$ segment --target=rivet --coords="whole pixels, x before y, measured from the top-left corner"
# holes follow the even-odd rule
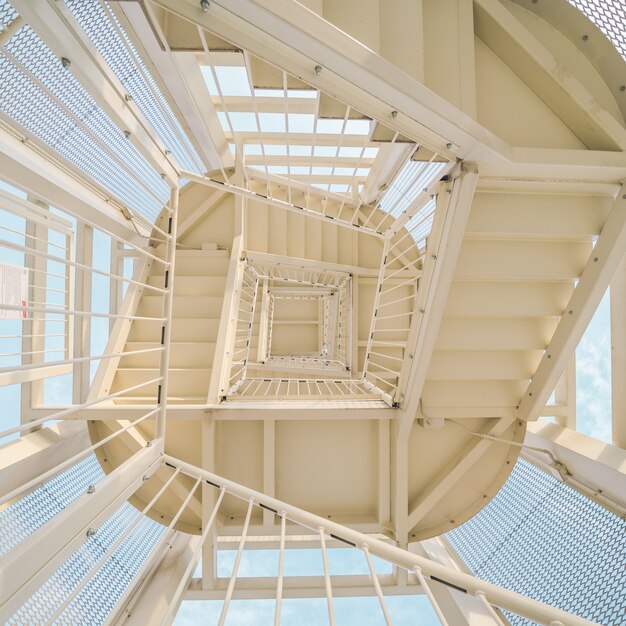
[[[91,484],[90,484],[87,489],[87,493],[90,494],[95,492],[95,486]]]
[[[594,257],[593,261],[596,262],[598,261],[598,257]]]
[[[126,93],[128,94],[125,94],[125,100],[128,101],[132,101],[133,99],[133,98],[130,94]]]
[[[152,443],[150,440],[146,442],[146,447],[150,447],[152,444]]]
[[[316,65],[314,69],[315,73],[315,74],[319,76],[322,72],[322,66],[318,65]]]
[[[587,41],[589,38],[589,36],[585,34],[586,35],[583,35],[582,39],[583,41]]]
[[[97,533],[97,529],[93,528],[90,527],[86,532],[86,536],[88,537],[92,537],[93,536]]]
[[[61,61],[62,65],[65,69],[69,69],[71,65],[71,61],[67,58],[65,57],[61,57]]]
[[[125,129],[124,134],[125,138],[128,139],[129,139],[131,135],[130,131],[126,130]]]
[[[529,397],[533,397],[531,396],[533,395],[531,391],[529,394]]]
[[[626,85],[621,85],[619,88],[620,91],[622,92],[626,91]]]
[[[551,359],[551,355],[549,353],[547,356],[548,359]]]
[[[393,110],[391,113],[391,117],[394,119],[396,119],[398,115],[398,111],[397,110]]]
[[[568,313],[570,315],[574,314],[573,313],[573,310],[569,310]]]
[[[452,143],[447,143],[446,145],[446,149],[450,150],[451,148],[452,150]]]
[[[201,0],[200,5],[201,9],[203,13],[207,13],[209,11],[210,7],[210,5],[209,0]]]

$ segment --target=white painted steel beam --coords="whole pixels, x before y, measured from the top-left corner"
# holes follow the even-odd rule
[[[129,138],[140,152],[159,174],[163,174],[169,185],[175,188],[178,184],[177,168],[172,157],[153,132],[140,110],[132,100],[126,98],[126,91],[83,32],[66,5],[47,0],[15,0],[14,6],[24,19],[59,58],[68,58],[71,63],[69,70],[91,95],[95,101],[120,129],[130,133]]]
[[[201,420],[208,416],[216,420],[230,421],[275,419],[279,421],[284,420],[323,420],[344,419],[348,416],[350,420],[391,420],[397,416],[397,410],[379,404],[368,408],[363,408],[363,401],[357,399],[353,404],[349,401],[340,401],[332,404],[324,401],[295,401],[293,402],[260,400],[262,401],[232,401],[226,404],[192,405],[169,405],[167,416],[168,422],[180,420]],[[120,419],[136,419],[155,407],[151,405],[107,405],[85,408],[65,418],[70,421],[80,421],[87,420],[102,421]],[[54,413],[54,409],[33,409],[33,417],[39,419],[43,416]]]
[[[536,420],[565,369],[598,305],[605,293],[616,270],[626,251],[626,185],[622,186],[568,304],[537,369],[520,402],[518,413],[519,418],[529,421]]]
[[[407,439],[416,415],[442,318],[448,294],[454,273],[478,178],[478,174],[474,166],[464,165],[461,174],[453,181],[451,189],[442,188],[438,196],[438,202],[429,243],[433,247],[426,250],[423,275],[418,292],[418,300],[416,308],[423,311],[417,334],[413,358],[407,381],[407,390],[401,406],[399,437]]]
[[[506,160],[510,147],[467,115],[383,58],[302,5],[285,0],[260,0],[212,1],[206,14],[199,10],[195,0],[154,0],[155,4],[171,11],[316,87],[374,119],[382,120],[387,126],[412,140],[448,157],[455,155],[474,160]],[[314,71],[319,65],[321,72]]]
[[[410,529],[415,527],[430,511],[434,509],[441,500],[458,482],[462,480],[476,463],[483,458],[488,449],[498,444],[487,438],[477,438],[464,446],[456,457],[452,459],[446,467],[439,472],[437,479],[428,484],[427,488],[416,497],[410,504],[410,510],[408,524]],[[515,420],[512,418],[503,418],[498,420],[484,431],[484,434],[497,437],[503,435],[510,427]],[[445,428],[454,428],[452,424],[447,424]]]
[[[92,297],[92,272],[82,268],[75,269],[74,301],[70,304],[69,308],[75,307],[79,310],[87,313],[91,311]],[[81,404],[87,401],[90,384],[90,374],[91,362],[87,361],[74,363],[72,381],[72,399],[74,404]],[[74,349],[73,358],[87,357],[91,355],[91,318],[87,316],[78,316],[74,321]],[[93,227],[80,223],[76,227],[76,244],[75,262],[85,265],[93,265]],[[112,247],[116,245],[117,241],[111,240]],[[110,280],[111,285],[117,288],[114,281]],[[105,363],[114,359],[108,359],[100,362]],[[113,314],[118,310],[112,310]]]
[[[83,451],[90,445],[89,435],[83,423],[62,422],[21,436],[20,438],[4,444],[0,458],[0,496],[11,493],[22,485],[58,466],[62,462]]]
[[[45,582],[85,539],[87,529],[96,528],[104,521],[141,485],[146,474],[151,474],[160,465],[162,457],[162,444],[156,440],[152,446],[142,449],[98,483],[94,493],[85,493],[17,546],[3,560],[0,575],[0,620],[6,620]]]
[[[132,39],[135,45],[143,48],[146,54],[141,54],[143,61],[153,65],[155,77],[163,83],[165,93],[180,112],[184,127],[205,165],[207,171],[234,166],[234,161],[214,107],[211,105],[210,98],[194,53],[177,51],[173,53],[168,49],[166,38],[161,30],[157,19],[148,20],[144,11],[151,11],[150,6],[124,2],[113,5],[113,9],[126,28],[127,33]]]
[[[115,205],[108,202],[106,196],[91,188],[69,170],[47,158],[27,140],[21,140],[19,136],[8,131],[0,125],[0,170],[4,179],[18,187],[29,191],[49,205],[60,207],[72,214],[81,216],[81,221],[108,232],[127,241],[133,245],[144,246],[146,241],[140,234],[148,234],[147,231],[138,233],[129,219]]]
[[[619,265],[610,286],[611,344],[611,390],[612,412],[612,427],[611,432],[613,444],[626,450],[626,314],[626,257]]]
[[[195,562],[194,557],[195,550],[200,544],[201,538],[183,533],[176,533],[157,566],[136,592],[130,602],[123,607],[118,616],[114,617],[113,622],[117,626],[144,626],[156,624],[160,624],[163,616],[173,609],[175,613],[183,598],[175,594],[189,563]]]
[[[87,400],[92,401],[107,395],[110,390],[121,357],[100,360],[88,395]],[[121,354],[125,345],[132,323],[131,319],[117,318],[114,322],[113,328],[110,334],[103,354]],[[128,287],[118,314],[127,317],[135,316],[139,302],[144,290],[139,284],[131,283]],[[132,280],[138,283],[146,283],[153,261],[145,256],[135,261]]]
[[[525,440],[526,445],[551,452],[553,456],[536,450],[525,449],[522,453],[524,457],[548,473],[569,485],[626,520],[626,450],[614,445],[600,441],[571,429],[555,424],[540,421],[533,423],[529,423]],[[554,457],[561,465],[555,466]]]
[[[596,100],[583,84],[567,70],[563,63],[498,0],[475,0],[476,34],[554,111],[589,148],[607,150],[626,150],[626,128]]]

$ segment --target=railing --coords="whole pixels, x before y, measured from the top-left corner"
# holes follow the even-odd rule
[[[406,358],[410,331],[413,319],[417,312],[415,308],[421,273],[423,256],[408,228],[385,238],[379,274],[374,299],[373,314],[367,341],[364,368],[364,379],[382,392],[383,396],[390,405],[395,404],[402,370]]]
[[[235,398],[260,400],[264,399],[273,400],[278,397],[282,400],[349,400],[376,399],[380,398],[380,394],[374,393],[363,381],[357,380],[330,378],[270,378],[252,377],[246,379],[234,393]]]
[[[504,622],[493,608],[503,609],[539,623],[555,626],[591,626],[591,622],[477,578],[473,576],[400,548],[392,544],[354,530],[325,518],[313,514],[166,455],[163,461],[175,472],[180,472],[195,481],[205,481],[219,493],[208,523],[202,530],[202,539],[187,569],[188,573],[199,558],[202,547],[211,530],[210,526],[217,517],[225,495],[229,495],[248,503],[233,568],[223,598],[223,603],[218,624],[222,626],[226,622],[237,581],[254,509],[271,512],[280,519],[279,561],[274,608],[275,624],[280,623],[284,584],[284,560],[287,523],[303,529],[302,534],[316,534],[319,538],[319,544],[322,556],[327,607],[330,625],[335,623],[333,581],[329,572],[327,553],[327,540],[336,540],[362,551],[366,560],[374,593],[378,599],[386,624],[392,624],[391,618],[378,576],[373,565],[372,556],[378,557],[415,576],[442,624],[448,624],[445,613],[432,590],[432,584],[442,583],[476,598],[496,625]]]
[[[250,356],[252,336],[260,278],[255,269],[245,261],[239,261],[243,266],[239,288],[239,295],[238,308],[236,312],[236,323],[232,347],[232,356],[227,387],[229,395],[233,395],[246,379],[247,372]]]

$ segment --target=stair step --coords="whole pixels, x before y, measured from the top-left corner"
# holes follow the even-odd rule
[[[175,297],[182,296],[222,296],[224,292],[226,283],[226,276],[211,276],[203,275],[201,276],[179,275],[177,270],[174,285],[174,293]],[[153,275],[148,278],[148,284],[160,288],[164,288],[164,279],[162,275]],[[155,293],[147,289],[146,295],[150,295]]]
[[[173,315],[174,319],[192,318],[193,319],[218,318],[221,313],[223,300],[223,296],[175,296],[173,303]],[[162,298],[159,296],[150,296],[148,295],[141,298],[138,308],[138,316],[160,317],[162,309]]]
[[[207,342],[172,342],[170,353],[170,367],[175,369],[180,368],[208,368],[212,367],[215,350],[215,343]],[[125,368],[158,368],[161,353],[153,352],[126,357],[121,363]],[[155,348],[160,344],[156,342],[127,342],[123,351],[127,352]]]
[[[169,369],[169,394],[183,397],[207,395],[211,371],[207,368],[187,368],[183,369]],[[111,393],[149,381],[159,376],[159,370],[155,368],[118,368],[111,389]],[[156,393],[158,383],[153,383],[126,394],[125,397],[145,396]]]
[[[226,276],[228,270],[229,260],[229,255],[227,251],[220,250],[215,252],[204,252],[199,255],[191,256],[181,256],[183,251],[177,251],[175,269],[176,276]],[[164,273],[165,266],[161,263],[154,263],[151,269],[151,275],[162,276]]]
[[[216,342],[219,323],[219,318],[215,317],[211,318],[180,318],[173,319],[172,324],[172,341],[179,342]],[[160,342],[161,326],[153,322],[134,322],[129,333],[128,342]]]

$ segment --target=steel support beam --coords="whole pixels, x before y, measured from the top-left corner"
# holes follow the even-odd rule
[[[610,286],[611,338],[611,389],[612,411],[612,443],[626,450],[626,315],[626,257],[619,265]]]
[[[151,475],[161,462],[162,444],[156,440],[152,446],[140,450],[96,485],[96,492],[84,494],[17,546],[4,558],[0,572],[0,621],[5,621],[33,594],[84,541],[88,528],[96,528],[104,521],[141,485],[146,474]]]
[[[493,446],[498,444],[488,438],[477,438],[464,446],[458,455],[450,461],[448,465],[438,473],[438,480],[431,482],[425,490],[418,495],[410,505],[410,510],[408,522],[409,529],[414,528],[440,501],[472,468],[479,460],[483,458],[487,450]],[[515,420],[511,418],[503,418],[498,420],[484,431],[484,434],[497,437],[501,437],[511,426]],[[451,429],[454,425],[447,425]]]
[[[172,188],[178,185],[177,167],[161,142],[155,135],[137,105],[130,99],[126,98],[126,91],[83,32],[70,11],[65,5],[48,0],[15,0],[14,6],[23,18],[44,41],[49,48],[60,58],[68,58],[71,62],[69,70],[90,94],[96,102],[121,130],[130,133],[129,138],[140,152],[159,174],[163,174],[165,179]]]
[[[41,475],[56,467],[61,463],[86,449],[90,444],[88,433],[84,423],[73,423],[65,422],[40,429],[22,436],[18,439],[4,444],[0,458],[0,497],[13,491]]]
[[[213,0],[208,13],[203,13],[195,0],[154,0],[154,4],[165,8],[320,89],[374,119],[380,120],[395,131],[449,158],[456,156],[473,160],[503,161],[508,158],[510,147],[470,117],[383,58],[302,5],[286,0]]]
[[[528,423],[525,444],[540,450],[525,449],[522,453],[526,459],[622,518],[626,519],[626,450],[598,440],[560,425],[543,422]],[[558,461],[558,466],[553,462],[555,457]]]
[[[626,251],[626,187],[623,183],[621,188],[570,300],[536,371],[520,402],[518,413],[519,418],[532,422],[537,419],[571,358],[598,305],[605,293],[616,270]]]
[[[139,588],[128,603],[122,607],[119,613],[119,617],[111,622],[118,626],[141,626],[152,625],[168,626],[172,623],[183,597],[180,591],[182,578],[192,562],[192,573],[197,561],[193,556],[201,540],[200,536],[193,536],[182,533],[176,533],[170,543],[166,546],[161,559],[157,566],[141,583]],[[164,621],[168,613],[173,617]],[[187,588],[187,584],[183,584],[183,590]]]
[[[81,221],[119,237],[134,245],[145,246],[145,240],[142,236],[150,233],[138,233],[128,217],[108,202],[106,196],[85,185],[82,180],[75,176],[68,170],[42,155],[38,150],[32,148],[29,141],[21,139],[0,126],[0,169],[5,180],[32,193],[48,205],[61,207],[69,213],[81,217]]]
[[[427,249],[423,273],[424,278],[420,282],[416,310],[423,311],[417,334],[414,354],[408,377],[407,390],[401,406],[399,437],[407,440],[417,412],[424,384],[434,348],[457,261],[478,178],[478,174],[474,166],[464,165],[461,174],[453,181],[451,189],[442,188],[440,192],[430,240],[434,243],[433,249]]]
[[[626,128],[598,102],[582,83],[566,69],[563,63],[498,0],[475,0],[475,12],[476,34],[552,109],[590,149],[626,151]]]
[[[148,22],[145,11],[150,12],[150,7],[145,4],[123,2],[113,6],[113,10],[124,25],[135,46],[144,51],[140,55],[144,61],[153,64],[155,77],[162,81],[164,90],[180,113],[189,137],[202,159],[207,171],[234,166],[234,161],[216,112],[210,101],[210,97],[202,76],[195,53],[178,51],[172,53],[157,20],[152,17]]]

